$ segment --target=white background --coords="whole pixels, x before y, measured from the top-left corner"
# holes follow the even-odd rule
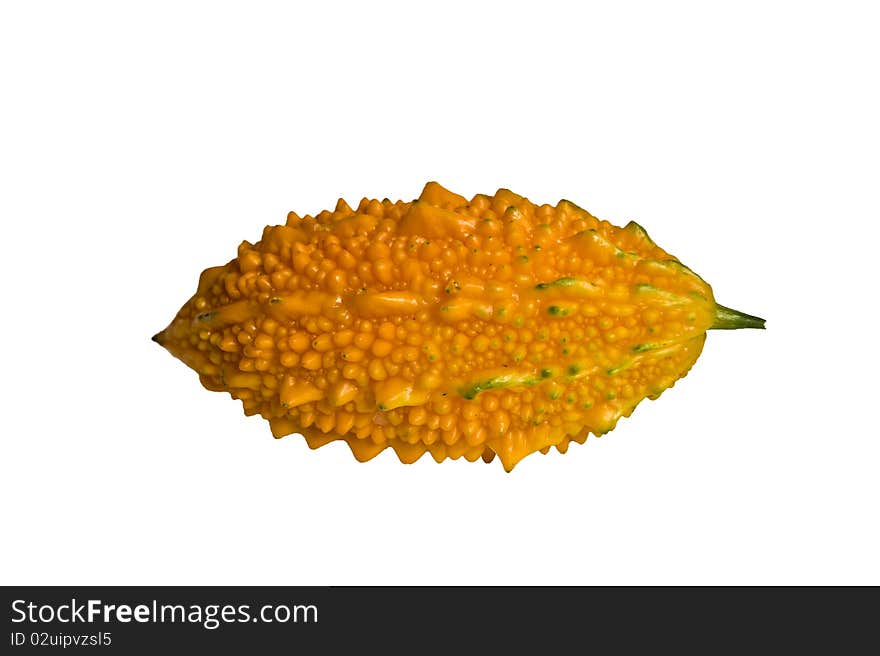
[[[0,583],[13,584],[880,584],[877,400],[878,63],[877,9],[868,2],[603,3],[603,7],[543,1],[539,3],[265,3],[4,3],[0,15],[0,215],[2,219],[2,421]],[[193,293],[200,270],[232,258],[241,239],[258,240],[264,225],[363,197],[414,198],[430,178],[466,196],[508,187],[540,203],[566,197],[618,225],[635,218],[664,246],[710,282],[720,302],[767,318],[767,331],[712,332],[691,375],[608,434],[561,455],[529,456],[508,476],[498,464],[422,461],[403,467],[389,450],[368,464],[358,464],[342,443],[311,452],[297,435],[276,442],[262,418],[244,418],[238,401],[202,389],[194,373],[149,340]]]

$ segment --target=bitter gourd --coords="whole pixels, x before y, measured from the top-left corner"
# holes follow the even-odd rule
[[[508,472],[526,455],[554,447],[564,453],[571,443],[607,433],[645,397],[654,399],[687,373],[701,352],[707,329],[763,328],[764,320],[715,304],[711,286],[655,243],[637,222],[618,228],[566,200],[538,206],[507,189],[468,200],[431,181],[415,202],[363,199],[355,210],[340,199],[335,209],[302,218],[290,212],[285,225],[266,227],[257,244],[242,242],[235,260],[202,272],[197,290],[166,329],[152,338],[197,372],[208,390],[225,391],[242,402],[245,414],[266,417],[276,438],[299,432],[313,449],[338,439],[347,442],[358,461],[369,460],[390,445],[405,464],[428,452],[439,462],[449,457],[491,461],[497,453]]]

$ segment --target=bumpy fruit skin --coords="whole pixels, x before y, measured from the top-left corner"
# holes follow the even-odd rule
[[[285,225],[266,227],[259,243],[242,242],[235,260],[203,271],[196,292],[156,340],[195,371],[208,390],[225,391],[242,402],[245,414],[266,417],[276,438],[299,432],[313,449],[338,439],[347,442],[357,459],[366,462],[390,445],[406,464],[428,452],[439,462],[447,458],[491,461],[497,453],[508,472],[526,455],[554,447],[564,453],[571,443],[607,433],[645,397],[654,399],[687,373],[701,352],[708,328],[762,327],[764,321],[716,306],[710,286],[655,243],[636,222],[617,228],[568,201],[538,206],[507,189],[467,200],[431,181],[415,202],[363,199],[355,211],[340,199],[334,210],[302,218],[291,212]]]

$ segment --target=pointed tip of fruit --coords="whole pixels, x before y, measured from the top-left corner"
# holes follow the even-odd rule
[[[164,335],[164,331],[159,331],[161,332],[157,333],[151,337],[152,341],[159,344],[159,345],[164,346],[163,341],[162,342]]]
[[[710,329],[741,329],[746,328],[761,329],[765,329],[765,319],[716,304],[716,311],[714,323],[710,327]]]

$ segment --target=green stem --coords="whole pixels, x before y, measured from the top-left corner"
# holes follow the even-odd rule
[[[735,329],[748,328],[765,329],[765,320],[761,318],[746,314],[739,311],[716,304],[716,311],[715,320],[709,329]]]

